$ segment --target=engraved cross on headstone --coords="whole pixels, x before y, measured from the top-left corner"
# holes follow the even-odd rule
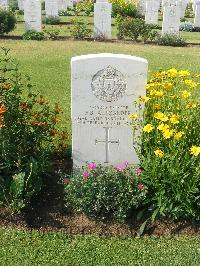
[[[96,146],[99,143],[105,143],[106,157],[105,163],[109,163],[109,150],[110,144],[118,144],[119,146],[120,140],[121,139],[115,140],[111,140],[110,137],[110,128],[108,127],[104,127],[105,131],[105,136],[106,134],[105,140],[97,140],[96,138],[95,143]]]

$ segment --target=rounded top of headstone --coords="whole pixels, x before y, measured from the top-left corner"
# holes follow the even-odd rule
[[[79,61],[89,59],[113,59],[121,59],[130,60],[142,63],[148,64],[148,61],[146,59],[139,57],[129,55],[121,54],[104,53],[101,53],[97,54],[91,54],[78,56],[72,57],[71,62]]]

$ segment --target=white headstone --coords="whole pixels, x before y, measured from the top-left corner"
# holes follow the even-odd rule
[[[137,3],[137,10],[140,15],[145,15],[146,7],[146,0],[139,0]]]
[[[19,10],[22,10],[23,12],[24,8],[24,0],[18,0],[18,6]]]
[[[9,6],[8,1],[9,0],[0,0],[0,8],[4,9],[8,9]]]
[[[61,10],[65,10],[66,11],[68,7],[68,0],[58,0],[58,10],[60,11]]]
[[[180,10],[179,6],[165,6],[164,9],[163,16],[162,33],[163,34],[177,34],[179,33],[180,19]]]
[[[196,27],[200,27],[200,2],[197,2],[195,7],[195,11],[194,26]]]
[[[158,22],[158,13],[160,6],[160,1],[156,0],[148,0],[146,3],[145,19],[145,23],[148,24],[157,24]]]
[[[67,0],[67,6],[69,7],[73,7],[73,0]]]
[[[25,29],[27,30],[31,30],[39,32],[41,32],[42,28],[42,24],[41,19],[42,21],[41,8],[41,0],[25,0],[24,3],[24,11]]]
[[[97,1],[94,5],[94,36],[95,38],[106,39],[110,39],[111,37],[111,20],[112,4],[108,3],[107,0],[97,0]]]
[[[177,0],[162,0],[162,7],[164,8],[166,6],[170,6],[173,5],[171,6],[177,5]]]
[[[138,158],[133,147],[133,134],[132,123],[128,117],[132,113],[136,111],[133,103],[140,96],[145,96],[146,92],[145,85],[147,77],[148,63],[145,59],[127,55],[111,54],[96,54],[74,57],[71,62],[72,72],[72,145],[73,162],[75,166],[80,166],[84,165],[88,162],[95,162],[103,164],[109,164],[116,165],[121,164],[125,161],[132,163],[138,163]]]
[[[180,13],[181,18],[185,17],[185,13],[187,6],[189,2],[189,0],[179,0],[179,4],[181,11],[180,9],[181,15]]]
[[[58,16],[58,0],[45,0],[45,5],[46,17],[53,16],[55,17]]]

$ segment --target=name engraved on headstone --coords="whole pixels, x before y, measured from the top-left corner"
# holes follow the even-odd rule
[[[91,105],[88,111],[87,111],[82,115],[84,116],[79,116],[74,118],[74,122],[78,124],[94,125],[109,126],[130,126],[131,122],[128,118],[128,117],[131,113],[130,109],[129,111],[129,106],[115,106],[95,105]]]

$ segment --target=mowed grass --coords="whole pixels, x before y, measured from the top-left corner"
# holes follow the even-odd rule
[[[5,229],[0,229],[0,239],[1,243],[0,256],[0,265],[5,266],[16,265],[39,265],[52,266],[56,265],[75,266],[114,266],[139,265],[146,266],[153,265],[167,266],[171,265],[182,266],[190,266],[199,265],[200,259],[200,240],[197,238],[182,237],[166,238],[151,238],[147,237],[141,238],[114,238],[90,236],[69,236],[63,233],[43,233],[35,231],[29,232]]]
[[[174,67],[180,69],[186,69],[195,73],[200,73],[200,51],[199,47],[188,47],[184,48],[164,47],[152,45],[132,44],[101,42],[73,41],[26,41],[0,40],[0,46],[11,49],[11,56],[17,60],[23,73],[30,76],[33,84],[35,84],[34,90],[46,96],[52,104],[58,102],[62,107],[64,111],[64,121],[70,129],[70,98],[71,84],[70,62],[72,57],[75,56],[85,54],[106,53],[116,53],[127,54],[146,58],[149,63],[149,71],[156,71],[160,69],[166,69]]]

